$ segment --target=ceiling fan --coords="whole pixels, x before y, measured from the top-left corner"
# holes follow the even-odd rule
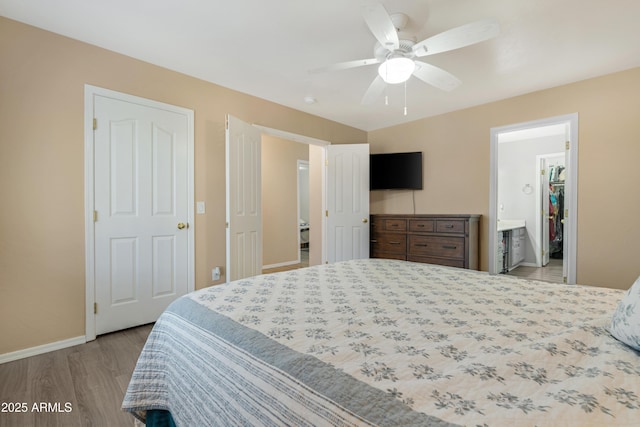
[[[343,62],[316,69],[310,72],[321,72],[342,70],[375,64],[381,64],[378,69],[378,75],[369,86],[362,99],[362,104],[371,104],[381,95],[387,84],[405,83],[412,75],[425,83],[446,91],[451,91],[460,85],[461,81],[450,73],[440,68],[416,59],[426,56],[453,50],[481,42],[497,36],[500,30],[498,22],[491,19],[478,21],[454,28],[428,38],[419,42],[415,42],[415,37],[402,31],[408,22],[407,15],[400,13],[390,15],[382,4],[363,7],[363,15],[365,22],[377,41],[374,48],[374,58]]]

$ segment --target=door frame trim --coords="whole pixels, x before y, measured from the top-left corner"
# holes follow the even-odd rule
[[[94,208],[94,134],[93,125],[95,96],[102,96],[150,107],[162,109],[187,116],[188,127],[187,140],[187,221],[191,225],[187,230],[188,236],[187,287],[188,293],[195,289],[195,231],[194,208],[194,114],[193,110],[91,85],[85,83],[84,88],[84,178],[85,242],[85,340],[90,341],[96,338],[95,316],[94,312],[95,292],[95,249]]]
[[[566,264],[567,284],[576,284],[577,245],[578,195],[578,113],[569,114],[521,123],[492,128],[490,130],[490,184],[488,254],[488,272],[496,275],[496,245],[497,221],[498,141],[499,134],[515,131],[558,124],[568,124],[569,157],[568,174],[565,184],[565,191],[570,195],[565,200],[565,208],[569,211],[568,222],[568,232],[569,238],[565,247],[568,254],[565,260]]]

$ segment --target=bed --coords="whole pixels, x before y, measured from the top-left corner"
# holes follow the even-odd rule
[[[157,321],[142,352],[125,395],[123,408],[141,420],[163,414],[180,426],[453,426],[544,426],[636,426],[640,417],[640,352],[610,335],[611,318],[626,293],[614,289],[546,283],[434,265],[379,259],[348,261],[250,278],[197,291],[175,301]]]

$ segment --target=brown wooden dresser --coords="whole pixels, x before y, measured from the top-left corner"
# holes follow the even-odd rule
[[[479,225],[480,215],[440,215],[424,214],[412,215],[376,214],[370,216],[370,257],[375,258],[397,259],[418,262],[422,262],[478,270],[479,264]]]

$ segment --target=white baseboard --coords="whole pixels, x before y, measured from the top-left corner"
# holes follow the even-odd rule
[[[292,265],[298,264],[302,261],[299,258],[298,260],[290,261],[279,263],[267,265],[263,265],[262,270],[276,268],[284,267]]]
[[[58,350],[77,345],[86,343],[85,335],[51,343],[25,349],[3,354],[0,355],[0,364],[9,362]]]

